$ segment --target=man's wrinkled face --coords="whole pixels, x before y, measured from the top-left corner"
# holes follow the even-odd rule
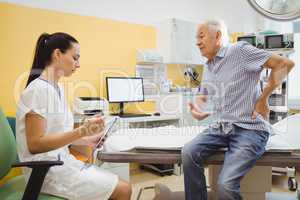
[[[202,55],[208,59],[209,60],[211,60],[215,55],[217,53],[219,41],[219,35],[220,33],[216,31],[210,30],[208,25],[204,24],[199,26],[196,37],[197,42],[196,46],[197,45]]]

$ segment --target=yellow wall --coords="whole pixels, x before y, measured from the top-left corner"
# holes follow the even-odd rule
[[[8,115],[15,115],[17,99],[20,89],[23,88],[27,78],[26,72],[30,69],[32,61],[35,44],[39,35],[44,32],[52,33],[57,31],[70,33],[80,42],[81,48],[81,68],[70,78],[63,80],[68,82],[65,86],[67,87],[67,91],[70,96],[91,95],[104,96],[105,94],[103,77],[107,74],[126,76],[124,75],[134,76],[136,60],[135,57],[136,49],[155,49],[156,39],[155,27],[139,25],[110,20],[51,11],[20,6],[4,3],[0,3],[0,42],[1,46],[0,51],[0,86],[1,90],[0,99],[0,105]],[[151,110],[155,107],[150,103],[142,103],[143,107],[147,110]],[[21,86],[17,86],[16,96],[14,93],[14,88],[18,80],[23,80]]]

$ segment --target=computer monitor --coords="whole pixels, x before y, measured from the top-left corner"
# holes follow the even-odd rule
[[[283,35],[281,34],[277,35],[269,35],[265,36],[265,45],[266,49],[281,48],[283,48],[284,47],[283,42]]]
[[[256,45],[256,36],[241,36],[237,38],[237,41],[243,41],[247,42],[256,47],[257,43]]]
[[[144,102],[144,98],[143,79],[138,77],[106,77],[107,94],[108,102],[113,103],[120,103],[120,110],[118,115],[123,116],[124,114],[123,107],[124,109],[124,103],[137,102]]]

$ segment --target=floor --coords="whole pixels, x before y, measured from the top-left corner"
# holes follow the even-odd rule
[[[139,189],[145,187],[152,186],[156,183],[161,183],[166,185],[173,191],[183,191],[183,175],[180,176],[172,175],[161,176],[145,170],[139,169],[134,169],[136,170],[131,170],[131,174],[130,179],[133,187],[133,191],[132,200],[136,200],[138,195]],[[269,197],[270,200],[295,200],[298,193],[289,191],[287,183],[287,176],[273,176],[272,179],[273,186],[272,189],[272,194],[278,197]],[[154,191],[151,189],[147,190],[144,190],[141,196],[140,200],[149,200],[153,199],[154,195]],[[300,173],[297,174],[297,180],[300,180]],[[285,198],[277,196],[282,194],[286,197]]]

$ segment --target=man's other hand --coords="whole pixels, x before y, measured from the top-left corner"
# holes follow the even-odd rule
[[[189,103],[189,108],[191,113],[194,118],[198,120],[202,120],[209,116],[210,115],[212,114],[207,112],[202,112],[195,104],[191,103]]]
[[[269,119],[269,114],[270,112],[268,103],[268,99],[262,98],[260,98],[256,103],[254,110],[252,113],[252,119],[256,119],[256,118],[258,114],[262,115],[263,118],[267,120]]]

